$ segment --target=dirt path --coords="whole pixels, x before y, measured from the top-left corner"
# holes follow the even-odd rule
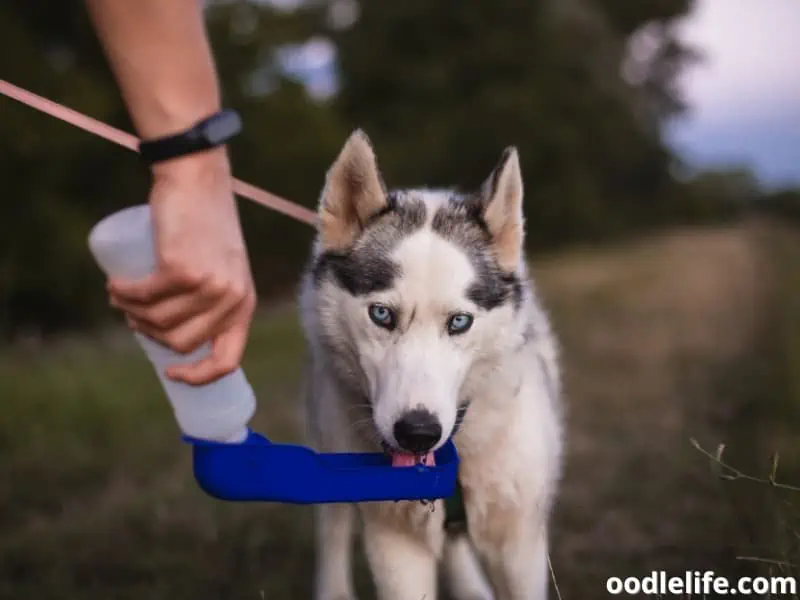
[[[689,444],[692,436],[711,449],[728,440],[729,426],[739,409],[737,371],[747,360],[759,331],[759,310],[765,303],[764,269],[751,236],[746,229],[684,232],[630,246],[627,253],[566,256],[539,269],[540,288],[551,305],[562,338],[569,409],[569,455],[553,536],[553,563],[563,599],[606,598],[605,583],[609,576],[646,575],[656,569],[683,576],[683,571],[712,569],[727,574],[737,565],[735,544],[742,533],[702,455]]]

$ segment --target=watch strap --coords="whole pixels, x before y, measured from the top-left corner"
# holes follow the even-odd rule
[[[242,128],[241,119],[236,111],[229,109],[225,109],[198,122],[188,129],[182,132],[154,139],[139,141],[139,153],[142,160],[148,164],[152,164],[210,149],[224,144],[240,132]]]

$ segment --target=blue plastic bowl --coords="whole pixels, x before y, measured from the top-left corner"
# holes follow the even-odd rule
[[[459,457],[451,439],[435,453],[436,466],[392,467],[387,456],[380,453],[318,453],[305,446],[273,443],[261,434],[250,431],[247,439],[241,444],[218,443],[184,436],[184,441],[192,445],[194,477],[203,491],[220,500],[240,502],[253,501],[299,504],[348,503],[376,501],[431,500],[448,497],[454,493],[457,480]]]

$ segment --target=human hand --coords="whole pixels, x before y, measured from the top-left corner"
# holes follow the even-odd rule
[[[154,235],[157,269],[149,277],[136,281],[113,278],[108,282],[111,305],[125,312],[130,327],[180,353],[189,353],[211,340],[212,351],[204,358],[193,364],[172,365],[165,374],[172,379],[195,385],[211,382],[238,368],[243,355],[256,302],[256,295],[235,201],[231,188],[232,182],[227,156],[223,147],[153,165],[153,181],[149,197]]]

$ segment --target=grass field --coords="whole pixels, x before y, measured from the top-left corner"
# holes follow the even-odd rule
[[[646,575],[652,570],[712,569],[729,576],[747,572],[789,571],[798,560],[797,510],[792,507],[795,492],[748,480],[725,481],[715,476],[708,459],[689,442],[693,438],[713,453],[720,442],[728,446],[722,458],[753,477],[770,477],[772,451],[781,452],[778,481],[800,484],[796,438],[800,412],[800,234],[774,225],[750,224],[730,228],[683,230],[602,250],[578,250],[539,260],[533,268],[563,344],[569,424],[567,467],[555,516],[551,557],[562,598],[585,600],[604,597],[607,576]],[[0,599],[275,600],[310,598],[312,511],[306,507],[218,503],[199,492],[191,477],[188,449],[180,443],[174,422],[151,368],[124,330],[87,339],[63,340],[45,347],[19,346],[0,353]],[[244,366],[260,400],[255,427],[280,440],[299,441],[298,379],[302,347],[293,306],[257,318]],[[371,597],[370,581],[360,560],[358,586],[364,598]]]

